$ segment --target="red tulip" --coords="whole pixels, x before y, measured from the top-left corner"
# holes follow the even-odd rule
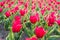
[[[10,10],[12,13],[12,14],[16,14],[14,13],[16,12],[14,8]]]
[[[54,25],[55,19],[54,17],[53,17],[49,17],[48,22],[48,26],[52,26],[53,23]]]
[[[55,21],[58,23],[56,24],[60,25],[60,19]]]
[[[26,12],[24,12],[26,11],[21,9],[20,11],[20,15],[23,16],[24,16]]]
[[[30,38],[26,38],[26,40],[30,40]]]
[[[11,1],[9,0],[4,0],[8,3]]]
[[[33,4],[32,6],[32,10],[36,8],[36,5]]]
[[[24,5],[25,9],[26,8],[29,6],[29,2],[26,2]]]
[[[12,14],[16,14],[14,13],[18,11],[16,10],[19,10],[18,6],[17,6],[10,10],[12,13]]]
[[[19,25],[17,24],[21,24],[21,20],[18,18],[12,21],[12,26]]]
[[[20,20],[16,21],[18,20],[13,20],[12,25],[13,26],[18,25],[16,24],[20,24]]]
[[[38,13],[34,14],[36,15],[30,16],[30,22],[34,24],[40,20],[39,15]]]
[[[12,2],[8,4],[8,8],[12,7],[12,6],[14,3],[14,1],[12,1]]]
[[[38,21],[36,16],[34,15],[35,16],[30,16],[30,22],[34,24]]]
[[[30,40],[38,40],[37,37],[31,37]]]
[[[21,20],[20,16],[15,16],[15,20],[20,20],[21,22],[20,18]]]
[[[17,24],[12,27],[12,31],[15,33],[16,32],[20,32],[20,31],[22,27],[22,25],[21,24]]]
[[[0,12],[4,11],[2,10],[4,9],[0,8]]]
[[[52,24],[48,22],[48,26],[52,26],[54,24]]]
[[[37,21],[41,20],[40,19],[40,17],[38,13],[36,13],[35,16],[37,17]]]
[[[0,2],[0,6],[4,6],[5,2]]]
[[[18,0],[18,4],[19,6],[23,4],[25,3],[23,2],[19,0]]]
[[[22,27],[21,20],[20,16],[15,16],[15,20],[13,20],[12,25],[12,31],[15,32],[20,32],[20,31]]]
[[[56,18],[54,14],[55,14],[55,12],[51,12],[51,14],[48,19],[48,26],[52,26],[54,23]]]
[[[56,2],[56,4],[60,4],[60,2]]]
[[[37,37],[32,37],[30,38],[26,38],[26,40],[38,40]]]
[[[41,11],[42,16],[43,14],[44,16],[45,11],[43,8]]]
[[[20,31],[22,27],[22,23],[21,25],[20,20],[17,20],[15,19],[12,24],[12,31],[15,32],[20,32]]]
[[[13,9],[15,9],[15,11],[19,10],[18,6],[17,6]]]
[[[57,12],[51,12],[51,15],[49,16],[55,17],[55,13]]]
[[[42,38],[46,33],[43,27],[36,27],[35,29],[35,33],[38,38]]]
[[[11,15],[9,11],[8,10],[5,14],[6,17],[12,16]]]

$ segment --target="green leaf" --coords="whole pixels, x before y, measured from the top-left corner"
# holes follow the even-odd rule
[[[0,15],[0,23],[4,22],[4,16],[2,15]]]
[[[10,32],[6,38],[6,40],[15,40],[14,37],[14,35],[11,28],[10,27]]]
[[[31,24],[32,23],[28,22],[26,24],[26,28],[27,26],[30,30],[31,28]]]
[[[1,3],[3,1],[1,0],[0,0]]]
[[[56,0],[59,2],[60,2],[60,0]]]
[[[53,36],[49,36],[49,38],[60,38],[60,35],[51,35]]]
[[[58,40],[55,38],[50,38],[47,40]]]
[[[23,30],[29,37],[33,36],[33,32],[31,31],[29,31],[31,30],[27,28],[24,22],[23,25]]]
[[[8,9],[9,8],[6,9],[5,7],[2,13],[5,14],[5,13]]]
[[[39,8],[37,6],[36,11],[39,11]]]
[[[60,13],[60,10],[58,10],[58,13]]]
[[[55,37],[51,37],[47,39],[50,40],[60,40],[60,36],[59,38]]]
[[[15,34],[15,40],[20,40],[21,37],[23,32],[22,31],[21,29],[20,32],[16,33]]]
[[[9,30],[9,28],[11,25],[9,24],[11,24],[9,19],[6,19],[4,23],[4,26],[6,30]]]
[[[55,24],[54,27],[53,27],[48,31],[47,36],[48,38],[50,34],[53,33],[57,26]]]

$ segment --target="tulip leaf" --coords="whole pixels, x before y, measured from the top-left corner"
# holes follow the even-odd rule
[[[50,40],[60,40],[60,36],[59,38],[57,37],[51,37],[47,39]]]
[[[9,19],[6,19],[4,23],[4,26],[6,30],[9,30],[10,24],[11,24]]]
[[[3,15],[0,15],[0,23],[4,22],[4,18]]]
[[[33,33],[32,31],[29,31],[31,30],[27,28],[24,22],[23,24],[24,29],[23,27],[23,29],[26,34],[30,37],[34,34]]]
[[[58,40],[55,38],[50,38],[47,40]]]
[[[14,35],[11,28],[10,27],[10,32],[6,38],[6,40],[15,40],[14,37]]]
[[[19,31],[21,32],[15,33],[15,40],[20,40],[20,39],[22,35],[22,30]]]
[[[4,8],[2,13],[5,14],[5,12],[9,9],[7,8],[8,9]]]
[[[48,38],[50,34],[54,32],[54,31],[57,27],[57,25],[53,25],[55,26],[53,27],[48,31],[47,36]]]
[[[60,38],[60,35],[51,35],[53,36],[49,36],[49,38]]]
[[[1,0],[0,0],[1,3],[3,1]]]
[[[60,2],[60,0],[56,0],[59,2]]]
[[[37,6],[36,11],[39,11],[39,8]]]
[[[27,26],[30,30],[31,28],[31,24],[32,23],[28,22],[26,24],[26,28]]]

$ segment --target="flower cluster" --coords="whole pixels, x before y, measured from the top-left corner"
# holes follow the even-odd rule
[[[9,19],[8,23],[9,22],[9,24],[6,25],[9,25],[9,28],[11,28],[10,32],[12,30],[12,32],[9,33],[12,34],[13,32],[14,36],[11,38],[9,37],[8,36],[11,36],[11,35],[9,35],[7,36],[7,39],[12,40],[12,39],[19,40],[21,36],[21,34],[23,34],[23,32],[26,33],[28,36],[25,40],[39,40],[39,39],[44,39],[45,38],[45,39],[48,39],[50,36],[52,32],[55,32],[55,30],[58,30],[60,28],[59,26],[60,26],[60,14],[59,14],[59,11],[60,11],[60,2],[56,0],[3,0],[0,2],[0,13],[4,16],[4,21],[6,21],[7,19]],[[17,33],[17,34],[14,34]],[[18,36],[18,35],[20,35]],[[36,35],[34,36],[34,35]],[[11,27],[10,27],[11,26]],[[46,31],[47,30],[47,31]],[[59,33],[59,32],[58,32]],[[17,36],[16,35],[17,35]],[[15,37],[14,36],[15,36]]]

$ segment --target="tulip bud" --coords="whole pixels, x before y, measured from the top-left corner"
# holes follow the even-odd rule
[[[52,26],[54,24],[56,17],[55,16],[55,12],[51,12],[51,15],[49,15],[48,22],[48,26]]]
[[[41,11],[42,16],[43,14],[44,16],[45,11],[43,8]]]
[[[30,40],[38,40],[37,37],[31,37]]]
[[[22,27],[20,16],[15,16],[15,20],[13,20],[12,25],[12,30],[15,34],[15,32],[20,32],[20,31]]]
[[[26,12],[24,11],[26,10],[20,10],[20,15],[23,16],[24,16]]]
[[[9,17],[11,15],[9,11],[8,10],[5,14],[6,17]]]
[[[20,32],[20,31],[22,27],[22,25],[19,20],[14,20],[12,24],[12,30],[15,34],[15,32]]]
[[[30,22],[34,24],[37,22],[37,17],[35,16],[30,16]]]
[[[22,25],[20,24],[16,24],[18,25],[14,25],[12,28],[12,30],[15,34],[15,32],[20,32],[20,31],[22,27]]]
[[[60,20],[56,20],[57,24],[60,25]]]
[[[15,16],[15,20],[20,20],[21,22],[20,17],[21,16]]]
[[[4,9],[0,8],[0,12],[4,11],[2,10]]]
[[[43,27],[36,27],[35,29],[35,33],[38,38],[42,38],[46,33]]]

